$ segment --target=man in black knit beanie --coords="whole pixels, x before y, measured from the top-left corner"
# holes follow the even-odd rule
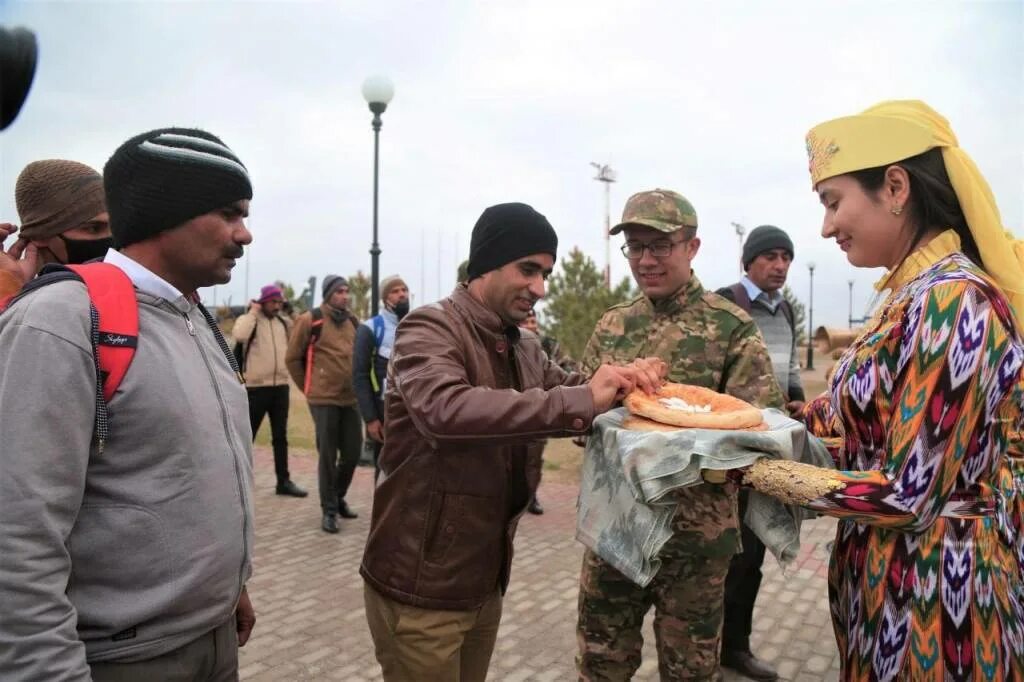
[[[251,436],[246,393],[235,362],[213,318],[198,301],[196,289],[230,281],[232,267],[252,238],[245,224],[253,191],[244,164],[219,138],[200,130],[165,128],[135,136],[119,147],[104,168],[104,189],[115,246],[100,263],[84,266],[105,276],[115,299],[91,310],[90,292],[81,280],[54,280],[21,295],[0,318],[0,403],[22,408],[0,412],[0,499],[5,500],[0,521],[0,599],[5,613],[0,622],[0,680],[237,680],[239,647],[248,640],[256,619],[247,591],[253,544]],[[96,347],[115,344],[135,350],[116,392],[105,398]],[[138,336],[100,334],[101,325],[120,308],[138,321]]]
[[[566,372],[548,360],[536,335],[521,335],[517,326],[545,293],[545,280],[554,267],[558,239],[546,217],[524,203],[506,203],[486,208],[473,229],[466,277],[446,299],[411,311],[397,328],[386,384],[386,425],[368,540],[361,567],[366,615],[385,682],[416,680],[485,680],[500,621],[503,596],[509,583],[516,526],[540,482],[540,453],[534,445],[545,437],[583,434],[595,417],[636,386],[652,391],[665,372],[663,363],[639,359],[629,367],[598,366],[592,377]]]

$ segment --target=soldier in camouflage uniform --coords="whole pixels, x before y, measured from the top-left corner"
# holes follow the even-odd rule
[[[752,319],[736,305],[703,288],[689,266],[699,248],[696,213],[687,199],[672,191],[657,190],[636,194],[627,201],[621,222],[610,233],[625,232],[626,242],[622,248],[643,296],[610,308],[598,323],[582,358],[583,372],[592,372],[604,362],[624,363],[639,357],[657,356],[669,364],[668,381],[699,385],[740,398],[761,407],[784,407],[765,344]],[[719,680],[719,644],[723,613],[723,588],[731,557],[741,548],[736,489],[732,484],[716,485],[707,483],[679,491],[673,536],[661,551],[662,568],[646,589],[635,584],[588,550],[582,565],[579,605],[577,666],[581,680],[627,681],[641,664],[642,620],[652,605],[657,609],[654,624],[662,680]]]

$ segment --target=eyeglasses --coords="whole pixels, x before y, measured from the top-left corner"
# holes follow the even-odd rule
[[[689,239],[683,239],[678,241],[664,240],[655,241],[648,244],[636,242],[628,242],[622,245],[620,250],[625,258],[632,260],[641,260],[646,249],[654,258],[665,258],[669,256],[676,245],[683,244],[691,240]]]

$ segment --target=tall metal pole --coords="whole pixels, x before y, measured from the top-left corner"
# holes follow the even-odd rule
[[[610,267],[611,257],[610,234],[610,182],[605,182],[605,231],[604,229],[606,259],[604,277],[606,289],[611,289],[611,280]]]
[[[374,133],[374,166],[373,189],[373,239],[370,252],[371,256],[371,315],[376,316],[379,311],[379,256],[381,252],[378,241],[378,202],[379,170],[379,135],[382,124],[380,116],[386,106],[378,103],[371,103],[370,108],[374,115],[372,122]]]
[[[605,221],[604,232],[606,259],[604,274],[605,285],[609,290],[611,286],[610,266],[611,258],[610,235],[610,184],[616,181],[618,175],[609,166],[591,162],[591,166],[597,170],[597,175],[593,178],[605,184]]]
[[[854,280],[850,279],[848,282],[849,291],[848,324],[849,329],[853,329],[853,292]]]
[[[813,361],[813,280],[815,265],[811,262],[808,266],[810,277],[809,302],[808,311],[808,338],[807,361],[807,370],[814,370]]]

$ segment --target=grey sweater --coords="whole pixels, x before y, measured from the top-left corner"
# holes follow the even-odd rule
[[[749,308],[743,307],[751,316],[765,340],[772,363],[774,375],[790,401],[805,401],[805,395],[802,385],[794,331],[780,305],[773,311],[761,301],[757,300],[750,303]],[[738,304],[731,287],[724,287],[715,292],[731,301]]]
[[[789,400],[804,400],[804,392],[802,386],[793,330],[784,314],[778,308],[773,312],[758,300],[751,303],[750,314],[765,340],[772,361],[773,371],[780,385],[785,389]]]
[[[16,302],[0,319],[0,600],[0,680],[90,680],[87,660],[143,661],[179,647],[231,618],[242,588],[251,573],[252,513],[251,437],[244,387],[239,383],[199,310],[182,298],[174,303],[138,292],[140,330],[137,354],[109,406],[110,436],[101,455],[93,442],[96,382],[85,288],[78,282],[51,284]]]

